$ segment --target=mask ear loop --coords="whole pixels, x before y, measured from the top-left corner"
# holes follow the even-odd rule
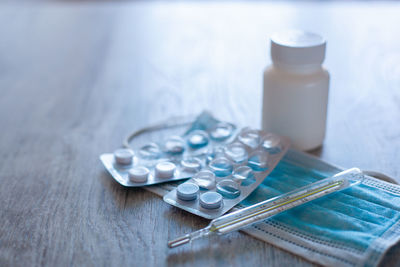
[[[146,132],[149,132],[169,128],[173,128],[188,125],[194,122],[195,116],[176,116],[178,117],[173,117],[167,121],[149,126],[135,131],[130,134],[124,139],[122,144],[124,148],[132,149],[129,143],[136,137]],[[363,170],[363,173],[369,176],[394,184],[398,184],[398,182],[392,178],[384,174],[375,171]]]
[[[146,132],[156,131],[158,130],[172,128],[189,125],[194,122],[195,116],[176,116],[178,117],[173,117],[164,122],[155,124],[138,130],[133,132],[123,139],[122,146],[125,148],[132,149],[131,145],[130,147],[130,142],[136,137]]]
[[[382,173],[377,172],[375,171],[363,170],[362,172],[367,175],[390,183],[397,184],[398,184],[398,182],[392,178]]]

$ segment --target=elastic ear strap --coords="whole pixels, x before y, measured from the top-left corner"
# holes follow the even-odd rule
[[[363,173],[369,176],[371,176],[378,179],[391,183],[396,184],[398,184],[398,182],[392,178],[386,175],[375,171],[363,170]]]
[[[130,142],[136,137],[146,132],[149,132],[164,129],[171,128],[188,125],[192,123],[194,121],[195,117],[196,116],[176,116],[178,117],[173,117],[167,121],[159,123],[146,127],[145,127],[133,132],[123,139],[122,146],[126,148],[132,149],[130,145]]]

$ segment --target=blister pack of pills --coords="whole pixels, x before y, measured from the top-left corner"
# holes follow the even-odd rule
[[[118,149],[113,153],[101,154],[100,159],[107,170],[115,180],[123,186],[132,187],[137,187],[157,184],[189,178],[193,176],[207,165],[207,160],[213,157],[221,147],[231,142],[237,131],[236,126],[230,123],[217,121],[206,112],[199,115],[183,136],[173,135],[161,140],[154,140],[154,142],[147,143],[136,149]]]
[[[206,164],[200,171],[195,173],[191,179],[181,184],[175,189],[164,196],[164,201],[170,204],[205,218],[209,219],[213,219],[222,215],[248,196],[268,175],[275,167],[287,151],[290,145],[288,139],[283,137],[262,131],[248,128],[242,128],[232,141],[223,146],[214,147],[213,153],[208,155],[206,159]]]

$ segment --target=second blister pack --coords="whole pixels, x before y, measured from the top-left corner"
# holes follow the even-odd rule
[[[212,153],[207,154],[205,164],[203,168],[192,176],[192,178],[164,196],[164,201],[170,204],[205,218],[212,219],[220,216],[244,199],[263,181],[274,168],[286,152],[289,147],[289,142],[286,138],[262,131],[248,128],[242,128],[232,141],[222,146],[214,146]]]

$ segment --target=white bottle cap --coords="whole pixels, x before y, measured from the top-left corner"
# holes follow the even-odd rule
[[[320,65],[321,65],[325,58],[326,40],[317,34],[303,31],[289,31],[275,34],[271,38],[271,57],[273,62],[279,65],[288,66]]]

